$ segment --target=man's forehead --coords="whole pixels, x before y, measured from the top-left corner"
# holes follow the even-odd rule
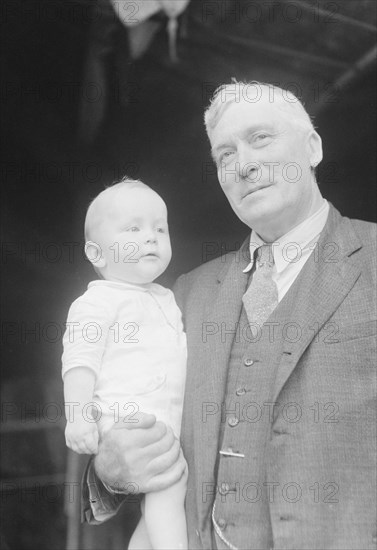
[[[257,128],[265,126],[273,127],[277,127],[281,126],[288,121],[287,112],[286,114],[280,104],[268,101],[268,98],[263,97],[257,102],[251,103],[244,100],[237,102],[230,102],[224,105],[216,125],[211,132],[210,139],[212,146],[215,147],[217,141],[222,139],[225,134],[229,134],[248,128]]]
[[[266,93],[257,100],[253,101],[249,101],[246,99],[241,99],[236,102],[229,102],[225,104],[220,114],[218,124],[229,114],[229,118],[233,118],[239,111],[244,116],[251,119],[254,118],[258,120],[262,118],[273,119],[279,119],[281,116],[282,107],[281,102],[269,100],[268,95]]]

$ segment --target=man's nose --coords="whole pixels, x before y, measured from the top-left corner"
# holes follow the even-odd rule
[[[241,179],[251,181],[251,182],[256,180],[258,176],[260,170],[260,166],[257,160],[255,153],[253,149],[249,144],[245,143],[240,143],[238,150],[239,173]]]

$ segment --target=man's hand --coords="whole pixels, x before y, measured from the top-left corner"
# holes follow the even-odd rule
[[[162,490],[176,483],[184,473],[186,466],[186,462],[180,447],[180,443],[175,437],[171,428],[161,422],[157,422],[154,415],[139,412],[133,416],[133,420],[137,417],[137,422],[118,423],[106,434],[100,443],[98,453],[95,459],[95,468],[98,476],[107,484],[119,491],[130,491],[140,493],[144,493]]]

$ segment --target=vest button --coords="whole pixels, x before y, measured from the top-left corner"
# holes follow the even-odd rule
[[[228,419],[228,424],[230,427],[234,427],[238,425],[239,421],[240,420],[236,417],[232,417]]]
[[[247,367],[252,366],[254,362],[252,359],[248,358],[247,357],[244,361],[244,365]]]
[[[218,527],[222,530],[224,530],[227,524],[226,523],[225,519],[221,518],[219,519],[218,519],[216,523],[217,523]]]
[[[286,435],[290,433],[285,429],[282,427],[273,427],[273,433],[277,435]]]
[[[230,487],[228,483],[222,483],[219,488],[219,492],[221,495],[225,495],[229,493],[230,489]]]
[[[246,388],[242,387],[239,387],[236,391],[236,395],[239,396],[244,395],[246,392]]]

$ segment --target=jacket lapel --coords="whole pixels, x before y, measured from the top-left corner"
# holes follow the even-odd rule
[[[284,340],[282,359],[276,374],[273,398],[275,402],[279,394],[304,352],[320,330],[336,310],[355,284],[361,272],[360,268],[352,254],[362,246],[348,218],[342,218],[336,209],[330,204],[329,218],[318,242],[318,247],[309,258],[297,279],[287,294],[287,301],[285,309],[287,315],[285,319],[278,319],[282,323],[295,323],[300,329],[300,338],[294,343]]]

